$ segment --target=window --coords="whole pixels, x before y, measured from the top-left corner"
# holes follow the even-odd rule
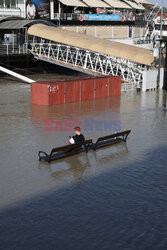
[[[17,0],[0,0],[0,7],[11,8],[16,8],[17,6]]]
[[[11,0],[11,6],[12,8],[16,8],[16,0]]]
[[[10,8],[10,0],[5,0],[5,8]]]
[[[4,7],[3,6],[3,0],[0,0],[0,8]]]

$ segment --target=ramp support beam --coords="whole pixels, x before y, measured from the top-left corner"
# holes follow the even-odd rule
[[[30,83],[35,82],[35,81],[31,79],[21,75],[12,71],[5,68],[1,66],[0,67],[0,71],[1,71],[10,75],[19,79],[20,79],[25,82]]]

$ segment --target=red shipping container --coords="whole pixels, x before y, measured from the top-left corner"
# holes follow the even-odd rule
[[[94,80],[95,79],[91,79],[87,80],[82,80],[81,83],[81,101],[94,99],[95,95]]]
[[[80,81],[72,81],[68,82],[65,82],[65,103],[78,102],[80,101]]]
[[[109,79],[109,96],[120,96],[121,94],[121,77],[117,76],[111,76]]]
[[[31,102],[32,104],[43,105],[48,105],[49,101],[47,100],[49,100],[48,89],[48,84],[32,83],[31,86]]]
[[[60,104],[64,103],[64,83],[61,83],[49,84],[49,82],[38,82],[36,83],[32,83],[31,86],[31,102],[32,104],[43,105],[53,105]]]
[[[40,82],[32,83],[31,86],[31,103],[39,105],[54,105],[66,103],[83,101],[88,100],[93,100],[99,98],[104,98],[108,96],[120,96],[121,92],[121,77],[114,77],[108,76],[110,77],[93,78],[93,77],[85,79],[85,78],[74,80],[56,80]]]
[[[109,81],[108,76],[106,79],[106,77],[104,78],[95,79],[95,99],[100,98],[104,98],[108,96],[108,89]]]
[[[64,83],[62,82],[60,83],[50,84],[48,85],[49,91],[49,105],[63,104],[64,102]]]

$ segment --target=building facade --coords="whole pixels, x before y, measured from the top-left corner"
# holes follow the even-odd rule
[[[46,18],[54,20],[60,19],[65,20],[74,20],[87,21],[85,20],[93,21],[97,21],[99,20],[104,21],[108,20],[109,21],[113,21],[117,20],[119,21],[123,21],[122,16],[116,16],[116,14],[121,15],[126,14],[126,18],[131,18],[128,20],[134,20],[133,17],[140,15],[145,12],[146,8],[151,7],[150,3],[146,4],[146,0],[143,4],[143,0],[123,0],[125,1],[117,0],[97,0],[93,1],[89,0],[74,0],[76,1],[70,0],[30,0],[32,5],[36,8],[36,19],[41,18]],[[17,16],[25,18],[28,17],[27,12],[27,7],[29,3],[29,0],[0,0],[0,17],[9,16]],[[115,16],[111,16],[114,14]]]
[[[26,16],[26,0],[0,0],[0,17],[12,16],[16,16],[25,18]]]

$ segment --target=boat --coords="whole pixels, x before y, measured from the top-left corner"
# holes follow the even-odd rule
[[[39,151],[38,153],[39,161],[44,161],[49,163],[52,161],[64,158],[75,155],[80,153],[85,152],[87,153],[90,150],[96,150],[101,148],[104,147],[110,146],[116,143],[122,142],[126,142],[127,138],[131,131],[132,130],[128,130],[126,131],[120,132],[106,136],[102,137],[99,137],[95,143],[92,142],[92,139],[86,140],[84,142],[80,142],[75,144],[67,145],[61,147],[53,148],[49,154],[43,151]]]

